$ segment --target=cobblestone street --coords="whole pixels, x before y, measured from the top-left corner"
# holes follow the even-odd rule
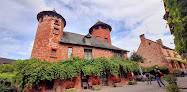
[[[167,92],[165,88],[163,87],[165,86],[160,87],[158,86],[157,81],[152,81],[152,85],[147,85],[147,82],[138,82],[138,84],[136,85],[123,85],[123,87],[116,88],[112,87],[105,86],[101,89],[103,90],[96,91],[86,90],[77,91],[80,92]],[[178,77],[178,81],[177,82],[178,86],[182,87],[183,88],[187,88],[187,77]],[[180,92],[187,92],[187,89],[180,89]],[[164,83],[167,87],[168,85],[168,84],[165,80]]]

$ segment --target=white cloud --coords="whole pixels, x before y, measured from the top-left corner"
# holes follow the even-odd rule
[[[161,38],[164,44],[169,47],[174,48],[174,44],[170,44],[170,42],[173,43],[173,36],[169,35],[163,35],[169,31],[168,27],[166,30],[166,21],[162,19],[165,12],[164,7],[162,0],[102,0],[21,0],[17,1],[11,0],[0,0],[0,7],[1,8],[0,15],[0,27],[1,33],[0,37],[2,38],[0,41],[3,45],[0,46],[0,49],[7,48],[3,50],[4,53],[0,55],[1,56],[9,57],[10,53],[16,54],[22,58],[29,57],[32,50],[33,41],[36,33],[38,23],[36,17],[37,13],[41,11],[48,10],[52,10],[54,9],[66,19],[67,24],[64,30],[67,31],[83,34],[87,34],[90,27],[95,24],[99,20],[105,22],[111,25],[113,29],[111,33],[113,46],[114,45],[124,49],[132,51],[133,50],[137,50],[140,43],[139,35],[145,34],[146,38],[150,39],[154,41]],[[11,43],[15,43],[11,45]],[[16,56],[13,57],[16,58]]]

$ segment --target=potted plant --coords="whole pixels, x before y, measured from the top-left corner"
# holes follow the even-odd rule
[[[124,85],[121,83],[121,79],[119,78],[112,78],[114,85],[114,87],[122,87]]]
[[[173,72],[174,76],[179,77],[180,75],[180,70],[178,69],[174,69]]]
[[[66,88],[65,91],[66,92],[76,92],[76,88],[74,88],[75,84],[76,83],[72,82],[69,81],[65,83]]]
[[[174,84],[172,84],[166,87],[166,89],[170,92],[179,92],[179,87],[176,85]]]
[[[101,90],[102,88],[101,84],[100,86],[101,82],[101,81],[97,79],[93,79],[95,80],[92,80],[92,90],[96,91],[97,90]]]
[[[136,85],[137,83],[136,78],[132,78],[134,77],[130,78],[129,85]]]
[[[150,75],[150,79],[153,81],[155,81],[155,76],[154,75]]]
[[[169,84],[173,84],[177,85],[177,81],[176,83],[177,79],[175,76],[171,75],[164,75],[164,80],[168,82]]]

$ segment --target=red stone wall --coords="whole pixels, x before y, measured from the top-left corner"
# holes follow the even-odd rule
[[[144,35],[143,35],[139,38],[141,39],[141,43],[137,51],[137,54],[142,55],[145,59],[144,63],[139,63],[139,65],[145,67],[149,67],[153,65],[166,66],[167,66],[166,64],[166,60],[164,54],[162,52],[161,48],[162,48],[160,44],[157,44],[157,43],[150,40],[146,39]]]
[[[70,47],[72,48],[72,52],[73,56],[84,57],[84,49],[92,49],[92,54],[93,58],[105,57],[109,59],[110,59],[110,57],[114,55],[114,52],[110,50],[97,48],[89,47],[81,46],[71,45],[65,44],[61,43],[63,44],[57,44],[56,47],[50,47],[44,52],[42,51],[39,53],[32,53],[32,56],[30,57],[34,58],[32,57],[37,58],[42,60],[46,59],[45,60],[53,62],[57,62],[59,60],[64,60],[68,59],[68,48]],[[49,57],[52,55],[50,54],[52,49],[56,49],[56,57]],[[44,57],[41,56],[41,54],[46,54],[46,53],[48,54]],[[34,52],[34,48],[33,51]]]
[[[64,25],[62,19],[59,19],[59,18],[46,15],[47,16],[43,16],[43,22],[40,18],[39,22],[37,32],[36,34],[34,43],[32,52],[31,57],[32,58],[37,58],[42,60],[47,59],[48,59],[51,53],[48,52],[51,52],[51,49],[56,48],[58,48],[59,44],[58,45],[58,41],[62,38]],[[59,30],[57,35],[54,32],[54,28],[57,28]],[[56,25],[54,24],[57,19],[59,25]]]
[[[36,58],[41,60],[45,60],[53,62],[57,62],[59,60],[64,60],[68,59],[68,47],[72,47],[73,51],[73,56],[74,56],[84,57],[84,48],[92,49],[92,52],[93,58],[104,57],[105,57],[109,59],[114,54],[113,51],[109,50],[96,48],[79,46],[74,45],[70,45],[61,43],[61,45],[58,41],[61,39],[63,39],[62,34],[63,36],[63,31],[64,25],[62,20],[55,17],[49,16],[47,16],[47,15],[43,17],[43,21],[42,22],[40,18],[39,22],[38,27],[35,39],[31,56],[31,58]],[[100,34],[101,38],[102,36],[104,41],[104,38],[108,38],[108,40],[111,44],[110,33],[109,29],[102,29],[100,26],[98,31],[93,31],[93,36],[97,36],[97,34]],[[51,56],[51,52],[53,48],[54,49],[56,50],[56,56]],[[60,29],[59,30],[58,34],[55,34],[54,32],[54,28]],[[59,21],[59,25],[56,25],[55,22],[57,20]]]
[[[108,40],[108,43],[111,44],[110,30],[107,28],[108,29],[104,29],[100,26],[99,25],[99,29],[95,29],[94,27],[92,34],[93,37],[96,37],[100,40],[105,42],[105,38],[109,39]]]

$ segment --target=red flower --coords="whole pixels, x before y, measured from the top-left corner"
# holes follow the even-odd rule
[[[73,88],[74,88],[75,84],[74,82],[68,82],[70,81],[67,82],[63,85],[66,85],[66,89]]]

